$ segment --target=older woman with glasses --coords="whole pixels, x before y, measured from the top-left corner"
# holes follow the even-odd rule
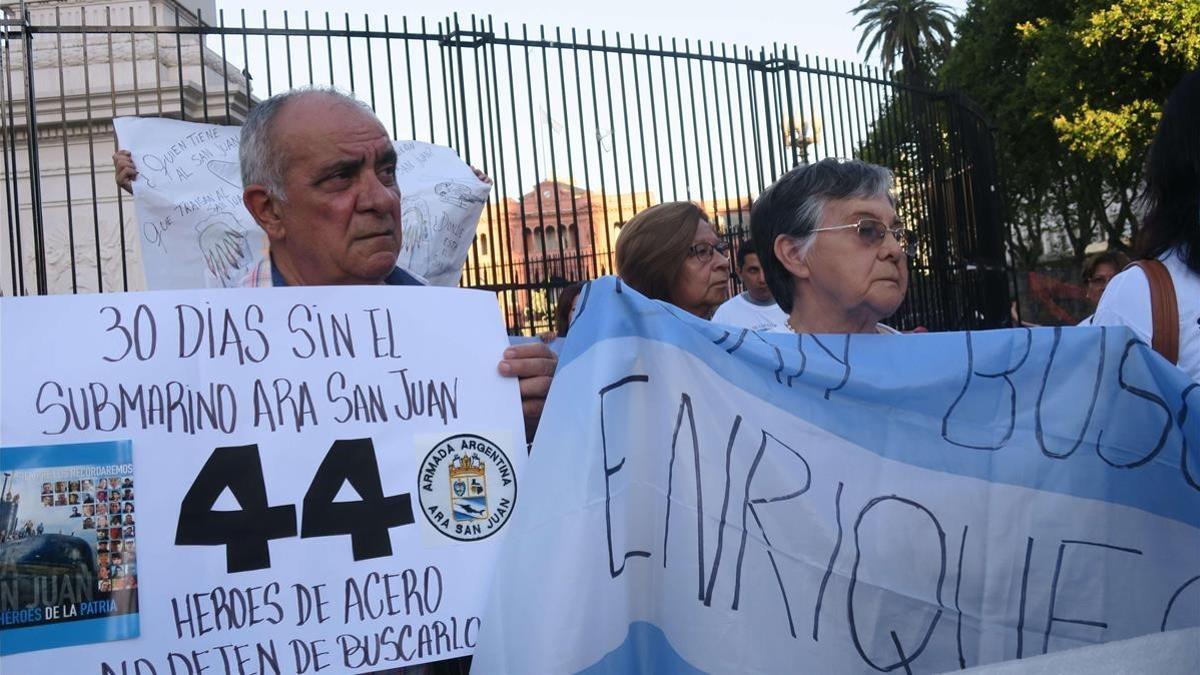
[[[894,313],[904,299],[908,281],[907,261],[916,251],[916,236],[899,222],[891,192],[892,176],[886,168],[856,160],[827,159],[791,170],[762,193],[751,210],[751,231],[768,284],[780,307],[789,315],[787,327],[798,333],[896,333],[879,322]]]
[[[690,202],[670,202],[650,207],[638,213],[623,226],[615,247],[617,273],[625,283],[648,297],[669,302],[688,312],[708,320],[717,307],[727,298],[730,267],[728,256],[729,245],[718,237],[708,217],[700,207]]]

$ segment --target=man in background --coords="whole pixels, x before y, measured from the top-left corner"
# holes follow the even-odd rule
[[[718,308],[712,318],[714,322],[760,331],[787,330],[786,325],[787,316],[779,307],[772,295],[766,282],[764,273],[754,248],[753,242],[746,240],[741,245],[736,254],[737,273],[744,287],[745,291],[729,299]]]

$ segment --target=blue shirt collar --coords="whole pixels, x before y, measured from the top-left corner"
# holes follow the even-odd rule
[[[413,275],[398,267],[394,267],[392,271],[384,280],[384,285],[395,286],[420,286],[425,285]],[[272,287],[286,287],[290,286],[286,280],[275,265],[272,257],[271,264]]]

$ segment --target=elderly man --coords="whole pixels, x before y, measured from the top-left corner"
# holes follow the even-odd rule
[[[746,240],[739,248],[736,255],[737,273],[744,287],[745,291],[729,299],[718,308],[712,317],[712,321],[758,331],[773,331],[786,330],[787,315],[779,308],[766,282],[765,275],[752,241]]]
[[[886,168],[857,160],[826,159],[790,170],[760,195],[751,210],[752,235],[772,294],[788,316],[785,330],[801,333],[897,333],[879,322],[896,311],[905,297],[908,280],[908,261],[917,249],[917,236],[898,219],[891,190],[893,176]]]
[[[249,114],[241,131],[240,153],[244,205],[269,238],[270,253],[247,278],[243,286],[340,285],[425,285],[422,280],[395,265],[401,249],[401,196],[396,181],[396,153],[384,127],[366,105],[334,89],[310,88],[282,92],[258,104]],[[542,343],[509,346],[498,366],[501,375],[518,378],[528,438],[533,436],[558,358]],[[128,152],[120,151],[114,155],[117,183],[126,189],[138,173]]]

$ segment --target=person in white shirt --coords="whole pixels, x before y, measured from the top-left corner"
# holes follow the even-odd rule
[[[1169,98],[1150,149],[1146,169],[1146,190],[1144,199],[1148,209],[1138,234],[1137,252],[1140,259],[1158,259],[1166,267],[1174,287],[1178,313],[1178,367],[1200,383],[1200,69],[1183,78]],[[1130,327],[1139,339],[1151,345],[1153,328],[1149,281],[1141,268],[1131,267],[1112,279],[1102,296],[1093,319],[1093,325],[1124,325]]]
[[[712,318],[713,322],[759,331],[773,331],[786,330],[787,315],[781,310],[772,295],[757,254],[754,250],[752,241],[748,240],[741,244],[737,253],[737,273],[743,284],[745,291],[729,299],[718,308]]]

